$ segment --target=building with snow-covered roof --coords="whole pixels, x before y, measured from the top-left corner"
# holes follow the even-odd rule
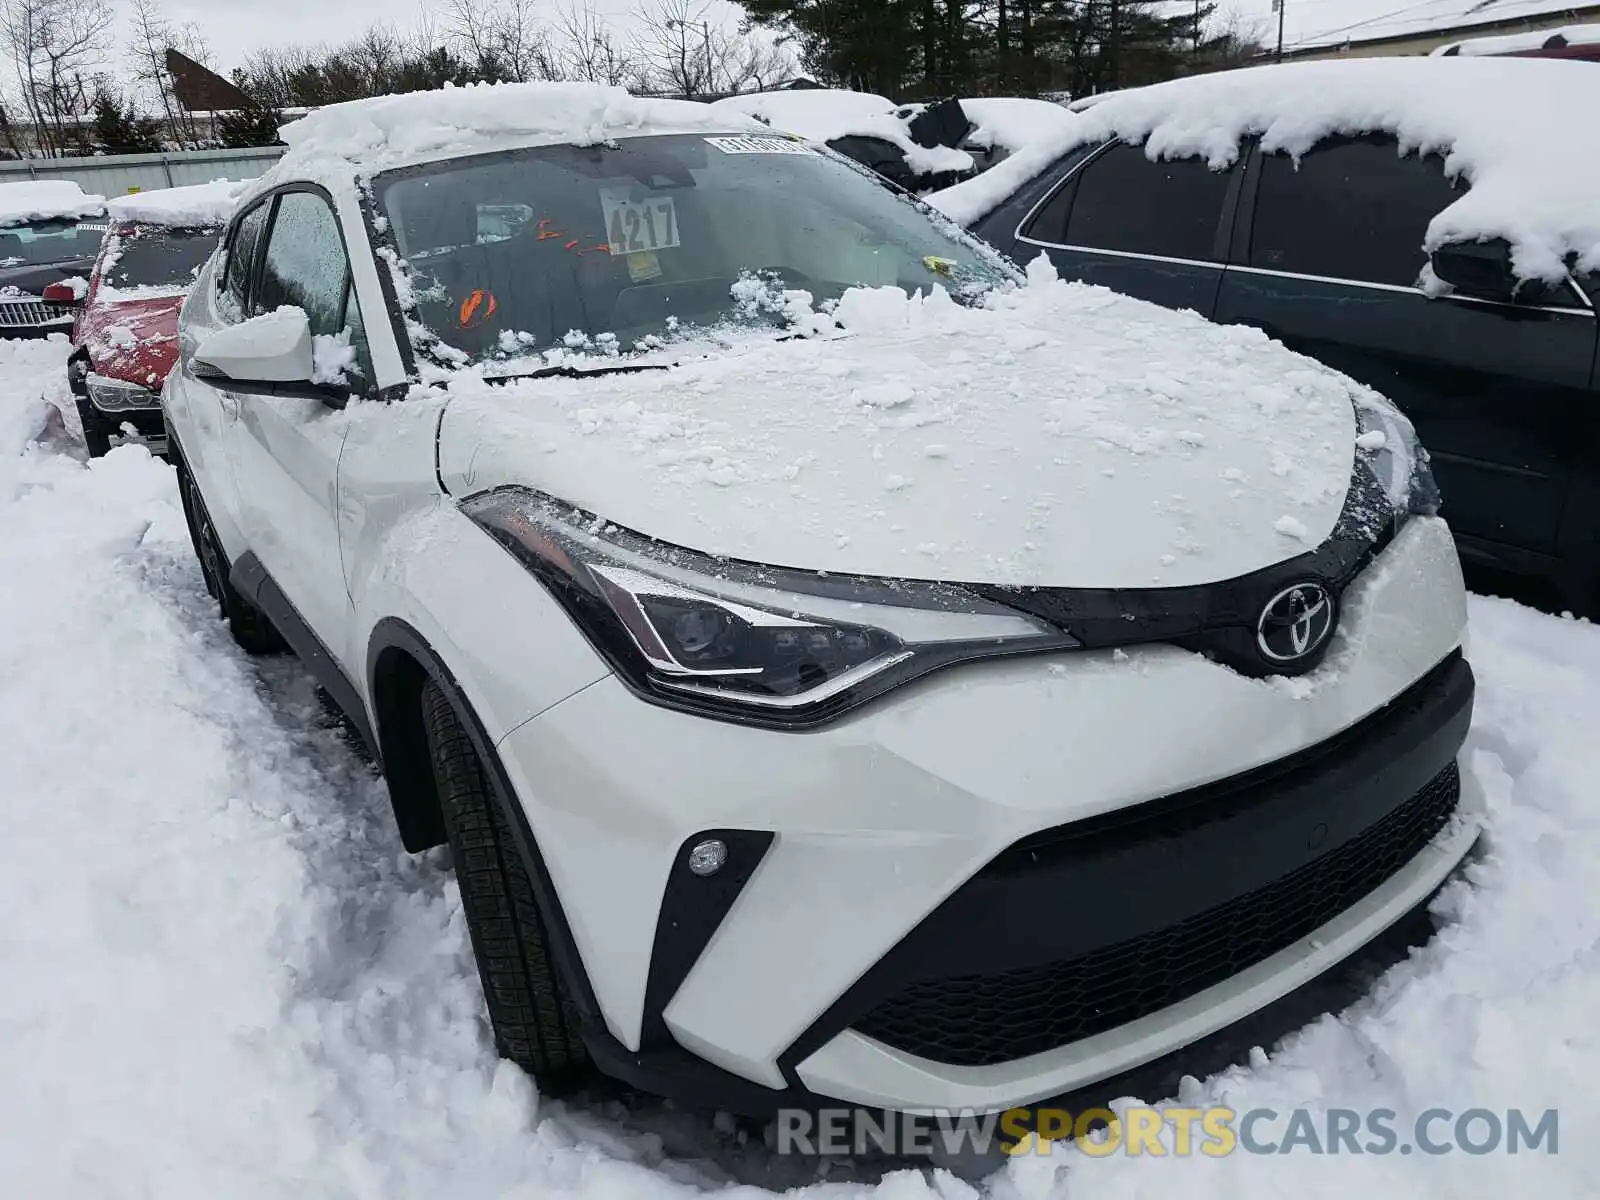
[[[1600,23],[1600,4],[1565,5],[1546,0],[1433,0],[1397,7],[1388,0],[1355,0],[1339,7],[1339,17],[1335,23],[1315,6],[1282,0],[1285,31],[1282,56],[1285,60],[1420,55],[1444,51],[1469,39],[1517,37],[1521,40],[1543,33],[1548,37],[1574,25]],[[1532,46],[1520,46],[1520,50],[1538,49],[1538,37]],[[1476,53],[1504,53],[1508,51],[1480,50]]]

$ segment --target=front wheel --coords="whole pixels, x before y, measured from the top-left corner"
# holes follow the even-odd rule
[[[106,455],[110,448],[110,434],[102,425],[98,419],[86,413],[80,407],[80,420],[85,446],[90,458],[98,458]]]
[[[566,994],[552,960],[545,922],[505,813],[495,799],[482,762],[450,700],[436,683],[428,682],[421,697],[429,754],[466,918],[498,1052],[527,1071],[544,1094],[555,1094],[585,1080],[591,1072],[578,1012]]]

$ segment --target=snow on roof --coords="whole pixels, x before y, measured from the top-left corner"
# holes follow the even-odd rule
[[[84,193],[76,182],[68,180],[30,180],[0,185],[0,227],[24,224],[29,221],[100,216],[105,210],[105,197]]]
[[[1014,153],[1038,142],[1061,136],[1075,123],[1073,115],[1062,105],[1043,100],[1013,97],[987,97],[961,99],[962,109],[976,128],[969,140],[980,145],[996,147]]]
[[[799,90],[744,94],[725,98],[710,104],[711,109],[746,115],[786,132],[815,141],[825,141],[856,131],[853,126],[862,125],[870,130],[877,120],[893,113],[895,105],[880,95],[839,89],[803,89]]]
[[[746,117],[697,102],[638,98],[619,87],[586,83],[506,83],[472,85],[352,101],[320,108],[279,129],[288,150],[268,176],[277,178],[287,171],[304,171],[309,164],[332,162],[364,172],[509,145],[536,143],[594,144],[636,134],[703,131],[744,132],[760,126]]]
[[[1408,36],[1495,23],[1510,19],[1536,17],[1582,10],[1588,6],[1561,0],[1423,0],[1419,3],[1396,4],[1393,0],[1341,0],[1338,5],[1297,4],[1291,1],[1284,6],[1285,51]],[[1277,15],[1261,15],[1275,27]]]
[[[1589,45],[1600,44],[1600,24],[1582,24],[1509,35],[1466,39],[1438,47],[1430,53],[1435,56],[1461,55],[1466,56],[1496,55],[1543,49],[1552,39],[1561,38],[1557,45]]]
[[[105,206],[113,219],[144,224],[184,227],[203,227],[223,224],[232,215],[238,198],[253,181],[216,180],[205,184],[147,191],[111,198]]]
[[[1524,278],[1560,278],[1568,252],[1578,253],[1583,270],[1600,266],[1600,125],[1582,115],[1600,112],[1600,70],[1592,63],[1534,59],[1397,57],[1285,63],[1191,77],[1115,95],[1081,113],[1065,134],[1016,154],[979,177],[934,194],[930,202],[960,222],[974,222],[1075,145],[1112,138],[1144,143],[1153,158],[1204,156],[1217,168],[1235,159],[1242,138],[1259,133],[1263,149],[1299,155],[1328,135],[1383,132],[1395,135],[1406,152],[1442,152],[1447,172],[1464,175],[1471,188],[1432,220],[1424,244],[1429,250],[1446,241],[1504,237],[1513,244],[1515,265]]]
[[[881,95],[838,89],[805,89],[790,91],[745,94],[716,101],[708,107],[714,110],[751,117],[774,128],[812,141],[827,142],[846,136],[873,137],[892,143],[901,151],[912,170],[921,173],[970,170],[974,164],[969,153],[948,147],[921,147],[910,138],[906,125],[895,113],[895,105]]]

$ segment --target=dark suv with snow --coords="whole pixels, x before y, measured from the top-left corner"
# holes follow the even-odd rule
[[[1515,279],[1505,242],[1453,243],[1428,256],[1422,248],[1429,222],[1467,188],[1446,175],[1440,155],[1400,154],[1393,134],[1325,138],[1299,159],[1263,151],[1257,138],[1247,138],[1230,168],[1212,171],[1202,157],[1151,160],[1144,145],[1113,139],[1076,147],[972,225],[974,231],[1022,263],[1046,253],[1062,275],[1228,323],[1246,323],[1376,389],[1400,405],[1427,446],[1463,559],[1478,567],[1540,580],[1565,607],[1600,609],[1600,402],[1595,301],[1600,300],[1600,271],[1574,275],[1557,285]]]

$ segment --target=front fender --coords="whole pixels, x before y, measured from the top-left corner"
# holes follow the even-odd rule
[[[222,413],[215,391],[185,376],[181,362],[169,373],[161,392],[161,406],[169,443],[169,453],[178,455],[198,486],[205,503],[206,513],[229,562],[236,562],[249,548],[236,514],[236,492],[223,438]]]

